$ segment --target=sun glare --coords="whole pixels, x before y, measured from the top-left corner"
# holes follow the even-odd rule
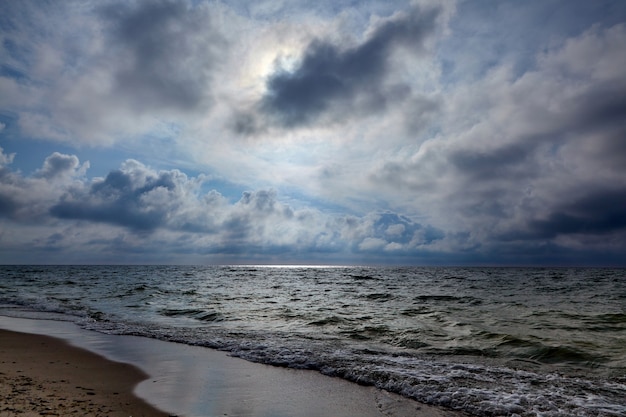
[[[240,80],[240,87],[255,94],[264,94],[266,87],[266,82],[271,75],[279,71],[292,72],[296,70],[299,63],[298,49],[294,46],[282,46],[280,47],[268,48],[259,52],[253,53],[243,71]]]

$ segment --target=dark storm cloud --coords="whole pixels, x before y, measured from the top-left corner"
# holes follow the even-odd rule
[[[10,218],[14,216],[20,206],[11,196],[4,193],[0,191],[0,217],[8,217]]]
[[[546,219],[532,221],[530,225],[531,235],[547,238],[553,238],[559,235],[578,234],[586,234],[591,235],[606,234],[626,229],[626,189],[595,191],[584,197],[570,203],[557,207]]]
[[[117,4],[103,8],[101,14],[109,30],[109,40],[114,52],[110,57],[115,69],[115,90],[137,107],[146,108],[156,107],[183,110],[189,110],[208,104],[210,76],[216,61],[214,50],[225,42],[211,27],[212,23],[207,9],[199,6],[193,7],[183,0],[160,0]]]
[[[381,23],[365,41],[357,46],[345,49],[326,40],[316,39],[308,45],[297,68],[292,72],[280,69],[269,77],[266,84],[267,92],[259,104],[260,112],[270,118],[271,122],[287,128],[310,124],[316,121],[320,116],[329,112],[350,112],[355,111],[370,113],[384,109],[389,102],[406,97],[409,86],[388,87],[384,85],[385,77],[388,72],[391,52],[400,45],[414,52],[422,51],[425,42],[435,31],[437,18],[440,14],[440,9],[422,9],[415,7],[409,11],[390,18]],[[236,130],[243,133],[255,129],[255,121],[248,116],[240,116],[236,123]],[[343,105],[351,108],[339,109]]]
[[[97,223],[106,223],[121,226],[136,232],[151,232],[161,227],[182,230],[192,228],[196,231],[205,231],[209,222],[196,220],[194,216],[196,197],[193,192],[198,183],[188,179],[186,175],[176,170],[156,172],[149,169],[136,161],[130,160],[124,163],[121,169],[112,171],[103,179],[96,179],[89,185],[77,184],[71,187],[50,207],[49,212],[53,217],[68,220],[85,220]],[[211,209],[210,199],[206,199],[205,209]]]
[[[614,85],[603,86],[581,98],[579,102],[582,108],[578,112],[578,120],[582,128],[602,128],[611,127],[616,125],[626,129],[626,85]]]
[[[449,158],[451,163],[461,172],[466,176],[470,176],[472,180],[486,180],[494,178],[502,178],[502,176],[510,176],[515,172],[515,168],[520,165],[526,163],[532,149],[526,144],[514,144],[489,151],[472,150],[455,151],[450,154]]]
[[[623,85],[615,84],[599,88],[577,98],[574,109],[571,113],[570,131],[590,135],[594,138],[594,150],[590,153],[597,158],[601,159],[603,164],[613,164],[615,168],[626,174],[626,81]]]
[[[110,172],[104,181],[95,183],[90,190],[88,198],[77,201],[64,200],[50,208],[50,212],[53,216],[63,219],[85,220],[115,224],[139,231],[151,231],[162,225],[167,213],[162,205],[148,203],[143,199],[152,191],[162,188],[171,192],[176,186],[168,175],[164,173],[158,177],[147,178],[143,183],[137,184],[130,174],[118,170]]]
[[[75,202],[62,202],[57,205],[53,206],[50,211],[52,215],[61,219],[86,220],[97,222],[109,223],[130,228],[137,231],[152,231],[161,224],[164,214],[158,211],[142,212],[138,206],[132,202],[128,202],[121,204],[115,204],[91,205]]]

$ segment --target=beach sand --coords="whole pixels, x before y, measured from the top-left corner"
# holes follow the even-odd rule
[[[114,336],[83,330],[71,323],[0,317],[0,328],[9,330],[0,330],[0,417],[17,416],[156,416],[177,415],[183,417],[458,417],[463,414],[430,406],[371,387],[362,386],[315,372],[273,367],[245,361],[215,350],[132,336]],[[161,412],[149,404],[170,413]]]
[[[145,374],[131,365],[113,362],[88,351],[71,346],[61,340],[44,336],[0,330],[0,417],[21,415],[25,417],[44,416],[118,416],[122,417],[135,416],[168,416],[134,395],[132,390],[136,384],[147,378]]]

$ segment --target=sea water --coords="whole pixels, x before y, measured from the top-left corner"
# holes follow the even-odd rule
[[[0,315],[73,321],[85,328],[111,334],[129,334],[219,349],[248,360],[278,366],[315,370],[362,384],[373,385],[429,404],[443,406],[481,416],[626,416],[626,269],[553,268],[285,267],[245,266],[1,266],[0,271]]]

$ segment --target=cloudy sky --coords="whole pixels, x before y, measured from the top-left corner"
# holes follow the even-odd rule
[[[626,0],[549,0],[512,1],[271,0],[19,1],[0,2],[0,263],[196,263],[494,265],[626,265]]]

